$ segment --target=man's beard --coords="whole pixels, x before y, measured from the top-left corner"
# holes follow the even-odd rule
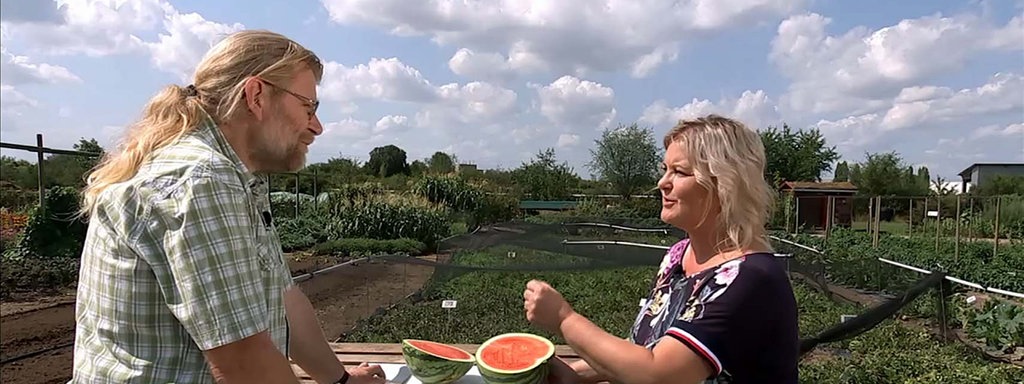
[[[304,167],[306,159],[306,152],[298,140],[281,137],[281,122],[275,121],[270,124],[278,124],[274,129],[269,127],[255,131],[254,141],[252,157],[259,166],[259,171],[266,173],[273,173],[296,172]]]

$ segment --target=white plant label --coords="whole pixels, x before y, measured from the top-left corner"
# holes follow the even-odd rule
[[[457,304],[457,300],[443,300],[442,303],[441,307],[447,309],[456,308]]]

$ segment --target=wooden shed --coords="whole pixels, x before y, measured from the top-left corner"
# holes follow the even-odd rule
[[[794,223],[798,226],[808,230],[813,229],[825,230],[828,225],[829,200],[831,199],[833,206],[831,207],[833,214],[832,226],[851,227],[853,219],[853,198],[858,190],[856,186],[849,182],[798,182],[786,181],[780,188],[780,192],[793,198],[793,211],[797,216]]]

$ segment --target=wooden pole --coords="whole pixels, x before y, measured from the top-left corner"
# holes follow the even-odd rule
[[[874,230],[873,247],[877,248],[879,242],[880,232],[880,216],[881,200],[881,196],[878,196],[875,201],[875,206],[874,213],[875,215],[873,219],[874,223]]]
[[[994,233],[993,252],[993,257],[996,257],[998,251],[999,237],[999,224],[1001,200],[1001,196],[997,196],[995,211]]]
[[[960,240],[960,231],[961,201],[961,197],[958,193],[956,196],[956,214],[955,218],[956,222],[955,231],[955,243],[954,262],[958,261]]]
[[[969,202],[969,209],[970,213],[969,218],[968,237],[970,242],[974,243],[974,231],[976,213],[974,210],[974,199],[972,196],[968,196]]]
[[[912,238],[913,228],[914,206],[913,201],[913,197],[909,197],[909,213],[908,218],[909,216],[908,223],[908,238]]]
[[[939,246],[939,241],[942,224],[941,209],[941,196],[937,196],[937,209],[936,224],[935,247],[935,252],[938,252]]]
[[[39,206],[40,210],[45,209],[45,185],[43,165],[44,161],[44,155],[43,134],[36,134],[37,150],[37,174],[38,182],[37,182]]]

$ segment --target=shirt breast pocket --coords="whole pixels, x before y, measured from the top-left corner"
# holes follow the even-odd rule
[[[280,269],[284,263],[280,249],[275,249],[270,245],[273,243],[272,239],[273,233],[269,223],[270,213],[257,212],[254,210],[253,214],[255,215],[254,236],[255,241],[254,248],[256,249],[257,257],[264,271],[276,271]]]

